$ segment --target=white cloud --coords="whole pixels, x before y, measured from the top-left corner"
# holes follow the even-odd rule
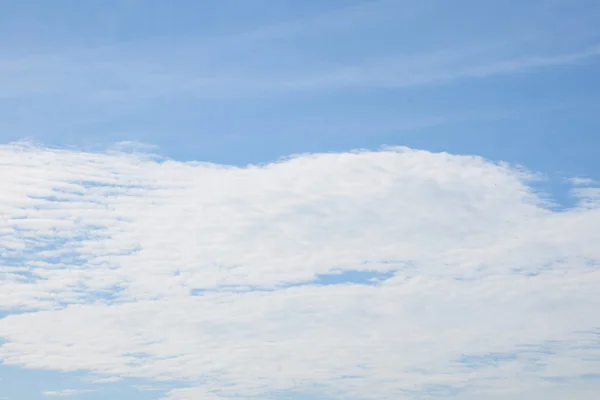
[[[524,171],[473,157],[404,149],[336,154],[304,155],[277,163],[243,168],[159,160],[149,154],[97,153],[52,150],[28,145],[0,146],[0,250],[2,266],[0,308],[21,313],[0,319],[0,360],[7,364],[70,371],[84,369],[98,377],[134,377],[184,383],[166,396],[171,399],[266,396],[270,393],[296,391],[348,398],[410,398],[412,392],[444,387],[502,396],[501,390],[528,390],[549,378],[574,379],[598,372],[600,365],[599,331],[600,281],[600,198],[582,192],[580,207],[559,213],[545,208],[527,182],[534,177]],[[311,285],[317,275],[339,271],[392,271],[395,276],[377,285]]]
[[[50,391],[46,391],[42,392],[42,395],[50,397],[67,397],[80,395],[86,393],[93,392],[90,390],[80,390],[70,389],[66,389],[64,390]]]
[[[111,383],[118,382],[122,380],[122,378],[118,377],[103,377],[89,376],[91,377],[86,377],[82,380],[85,382],[94,383]]]
[[[568,179],[568,181],[572,184],[576,186],[584,186],[593,185],[597,183],[593,180],[593,179],[585,177],[573,177]]]

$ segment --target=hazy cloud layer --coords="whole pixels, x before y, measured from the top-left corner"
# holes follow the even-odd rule
[[[17,144],[0,146],[0,309],[9,315],[0,320],[0,360],[6,364],[68,371],[87,370],[98,380],[129,376],[180,383],[181,388],[166,394],[168,399],[210,399],[263,397],[282,392],[315,393],[331,397],[369,399],[488,395],[506,399],[525,393],[550,393],[556,385],[572,385],[574,394],[582,381],[600,372],[600,228],[600,189],[592,187],[577,187],[578,207],[554,211],[529,186],[538,176],[508,165],[495,164],[476,157],[432,153],[401,148],[374,152],[304,155],[268,165],[239,168],[201,163],[181,163],[143,154],[87,153]],[[348,273],[360,278],[363,272],[387,272],[381,280],[344,282]],[[340,282],[319,283],[320,276],[338,273]]]

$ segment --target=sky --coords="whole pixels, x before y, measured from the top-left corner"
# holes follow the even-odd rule
[[[596,400],[600,389],[600,98],[600,4],[593,0],[302,0],[104,0],[0,0],[0,400],[84,399],[146,400],[530,400]]]

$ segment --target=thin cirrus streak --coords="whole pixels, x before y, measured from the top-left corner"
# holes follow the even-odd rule
[[[560,54],[530,54],[519,57],[512,56],[497,58],[488,56],[481,59],[463,57],[470,51],[456,51],[417,55],[409,55],[391,60],[375,62],[368,65],[358,65],[346,66],[330,73],[323,73],[312,78],[293,79],[284,83],[282,87],[299,90],[331,88],[358,88],[379,87],[400,88],[417,86],[446,84],[463,79],[478,79],[501,75],[519,73],[541,68],[582,63],[597,58],[600,54],[600,46],[596,45],[579,51]]]
[[[87,390],[83,390],[65,389],[66,390],[50,391],[45,391],[41,394],[47,397],[66,397],[75,396],[91,392],[91,391]]]
[[[547,391],[559,382],[576,382],[599,371],[600,247],[600,190],[590,182],[578,181],[578,206],[564,210],[552,209],[530,185],[537,176],[522,169],[473,157],[398,148],[334,154],[306,154],[264,165],[235,167],[196,162],[184,163],[149,155],[118,152],[93,153],[52,149],[26,144],[0,145],[0,278],[0,308],[9,315],[0,320],[0,360],[6,365],[68,371],[85,370],[101,383],[129,377],[172,383],[178,387],[165,393],[165,399],[240,399],[284,393],[311,393],[318,388],[321,396],[364,399],[513,394],[532,387]],[[359,279],[379,273],[380,279]],[[326,285],[318,279],[330,275]]]

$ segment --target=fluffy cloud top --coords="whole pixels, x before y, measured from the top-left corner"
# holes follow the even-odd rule
[[[88,153],[15,144],[0,147],[0,308],[9,315],[0,320],[0,360],[6,364],[68,371],[86,370],[99,379],[134,377],[179,383],[181,388],[167,392],[167,399],[209,399],[266,397],[279,393],[313,393],[334,398],[378,399],[476,395],[513,396],[519,393],[548,392],[558,381],[572,383],[600,372],[600,189],[591,187],[576,189],[579,205],[570,210],[551,210],[530,186],[533,175],[512,166],[492,163],[477,157],[430,153],[403,148],[336,154],[303,155],[272,164],[242,168],[164,160],[146,154]],[[354,279],[368,274],[380,280]],[[337,274],[325,284],[320,278]]]

